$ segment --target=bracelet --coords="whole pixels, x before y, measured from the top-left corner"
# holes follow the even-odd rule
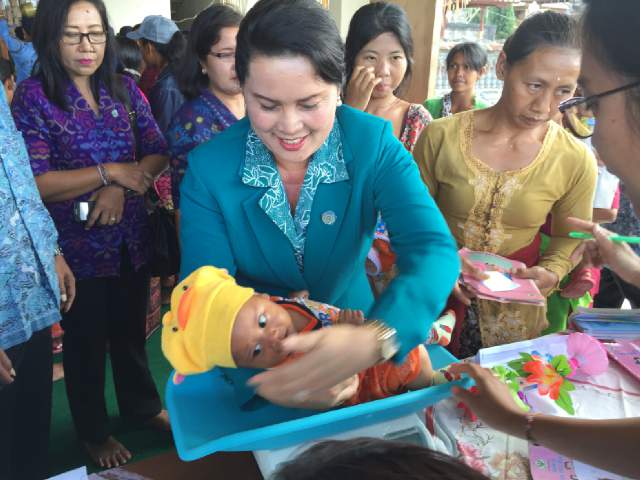
[[[527,441],[535,445],[539,445],[537,441],[535,439],[532,433],[533,425],[533,421],[537,414],[530,413],[526,413],[526,417],[525,436]]]
[[[54,256],[63,256],[63,253],[61,248],[57,243],[54,249]]]
[[[110,179],[109,181],[108,175],[106,169],[103,164],[98,164],[97,167],[103,186],[107,186],[111,184]]]

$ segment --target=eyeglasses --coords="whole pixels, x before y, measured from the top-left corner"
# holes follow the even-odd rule
[[[235,60],[235,51],[233,52],[221,52],[221,53],[209,51],[208,55],[211,55],[220,60],[224,62],[230,62]]]
[[[563,115],[563,120],[566,125],[576,137],[583,139],[590,138],[593,134],[593,129],[596,122],[589,118],[585,121],[581,120],[580,110],[591,110],[596,100],[604,97],[640,86],[640,81],[636,81],[604,92],[587,97],[580,96],[571,98],[560,103],[558,108]]]
[[[96,31],[94,32],[83,33],[75,32],[64,32],[62,40],[64,44],[69,45],[77,45],[81,43],[86,36],[90,44],[104,44],[107,39],[107,33],[103,31],[100,32]]]

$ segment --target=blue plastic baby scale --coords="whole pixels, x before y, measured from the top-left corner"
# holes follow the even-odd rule
[[[436,386],[354,406],[322,412],[279,407],[272,404],[266,404],[255,410],[240,409],[234,389],[225,379],[221,371],[217,368],[203,374],[187,376],[181,384],[174,384],[172,374],[166,387],[166,400],[177,452],[182,460],[191,461],[219,451],[255,451],[284,449],[322,438],[333,437],[343,433],[415,414],[426,407],[450,396],[452,384],[468,388],[472,383],[468,378],[449,384]],[[428,345],[427,349],[434,369],[441,368],[458,360],[445,349],[436,345]]]

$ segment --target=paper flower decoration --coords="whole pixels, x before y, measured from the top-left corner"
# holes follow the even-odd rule
[[[565,354],[553,356],[550,362],[546,362],[541,356],[524,353],[520,353],[520,359],[512,361],[508,364],[518,375],[524,379],[526,383],[537,386],[538,393],[541,395],[548,395],[561,408],[571,415],[575,415],[575,410],[569,392],[575,390],[575,386],[566,378],[572,374],[573,370]]]
[[[569,358],[569,362],[571,365],[574,373],[581,373],[585,375],[597,375],[606,371],[609,363],[606,350],[598,340],[584,333],[571,333],[567,339],[567,351]]]
[[[508,386],[514,401],[523,411],[529,411],[530,407],[525,402],[524,396],[520,390],[520,379],[517,372],[510,368],[501,365],[497,365],[491,369],[496,377]]]

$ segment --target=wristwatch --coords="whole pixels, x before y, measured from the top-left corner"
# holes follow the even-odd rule
[[[371,320],[364,325],[368,328],[374,329],[378,343],[379,349],[379,358],[378,363],[384,362],[390,360],[398,351],[400,346],[398,341],[396,329],[389,326],[378,320]]]

